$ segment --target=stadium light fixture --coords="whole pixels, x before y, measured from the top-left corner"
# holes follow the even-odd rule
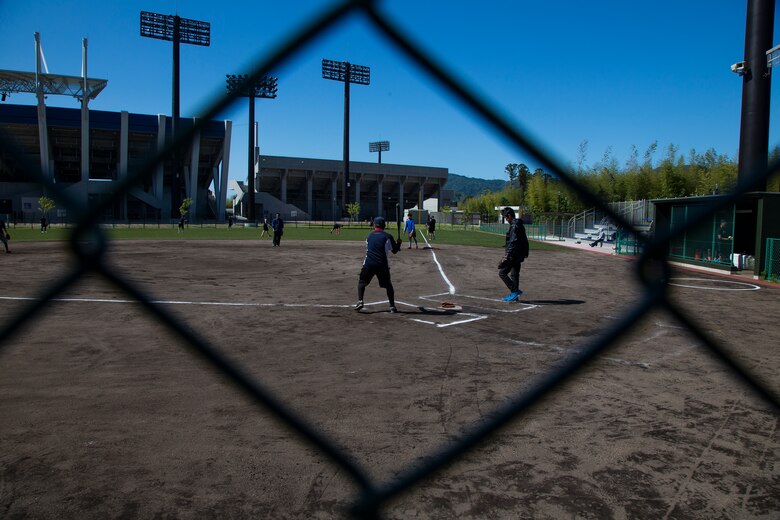
[[[389,151],[389,141],[378,141],[376,142],[369,142],[369,152],[374,153],[378,153],[378,163],[381,164],[381,157],[382,151]]]
[[[344,62],[322,59],[322,78],[343,82],[345,86],[344,109],[344,141],[343,145],[344,177],[344,185],[343,189],[344,197],[344,211],[349,203],[349,190],[351,185],[349,167],[349,116],[350,84],[370,85],[370,67]]]
[[[181,43],[210,47],[210,23],[182,18],[177,15],[166,15],[144,11],[140,11],[140,36],[173,42],[172,116],[171,138],[175,141],[180,117],[180,61],[179,57]],[[171,211],[173,217],[177,214],[180,206],[181,188],[180,176],[181,166],[178,159],[178,153],[174,149],[172,160],[173,168],[172,197]]]
[[[247,212],[247,218],[249,222],[255,222],[255,153],[256,141],[254,132],[255,118],[255,98],[276,98],[278,90],[276,77],[268,76],[263,76],[256,78],[251,78],[246,75],[233,75],[227,74],[226,79],[227,92],[237,96],[249,98],[248,152],[248,190],[249,200]]]

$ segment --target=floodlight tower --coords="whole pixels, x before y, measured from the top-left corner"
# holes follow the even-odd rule
[[[374,153],[378,152],[378,163],[381,164],[382,151],[389,151],[389,141],[380,141],[376,142],[369,142],[369,152]]]
[[[173,42],[172,114],[171,139],[175,141],[180,114],[180,100],[179,96],[180,86],[179,60],[180,50],[180,43],[184,43],[202,46],[210,46],[210,23],[181,18],[177,15],[165,15],[151,12],[141,11],[140,16],[140,36]],[[173,170],[172,195],[172,216],[178,211],[180,203],[180,165],[178,159],[178,153],[174,149],[172,158]]]
[[[349,115],[350,83],[354,83],[362,85],[370,85],[370,68],[368,67],[349,63],[323,59],[322,62],[322,78],[344,82],[345,86],[344,103],[344,141],[343,145],[344,175],[344,208],[349,202],[350,175],[349,170]]]
[[[265,76],[250,80],[247,75],[226,75],[227,92],[249,98],[248,150],[248,189],[249,201],[247,213],[248,222],[255,222],[255,138],[254,134],[255,116],[255,98],[268,98],[272,99],[277,97],[277,77]]]

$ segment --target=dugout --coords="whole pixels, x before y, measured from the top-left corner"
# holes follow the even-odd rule
[[[774,239],[780,239],[780,193],[768,192],[753,192],[742,195],[736,203],[715,212],[711,212],[712,205],[725,196],[707,196],[652,200],[655,207],[655,233],[662,234],[673,232],[693,218],[704,213],[708,214],[706,220],[694,228],[687,230],[682,236],[675,238],[669,243],[668,258],[672,261],[727,272],[750,271],[757,280],[765,270],[767,261],[778,261],[767,258],[767,246]]]

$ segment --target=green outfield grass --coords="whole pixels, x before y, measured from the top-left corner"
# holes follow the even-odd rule
[[[108,236],[111,240],[259,240],[263,228],[236,226],[228,230],[226,225],[189,225],[183,233],[179,233],[176,225],[165,224],[159,227],[155,225],[145,227],[103,226]],[[304,240],[363,241],[370,230],[368,225],[358,225],[342,228],[339,235],[329,233],[331,226],[312,226],[288,223],[285,229],[283,240]],[[437,230],[434,245],[463,245],[502,248],[504,244],[504,235],[455,228]],[[67,240],[73,228],[59,227],[50,227],[47,233],[41,233],[38,226],[29,226],[11,228],[12,239],[9,244],[12,248],[14,242],[50,240]],[[531,250],[566,249],[555,244],[531,240]],[[424,226],[418,226],[418,244],[425,246],[423,235]],[[396,237],[397,231],[394,227],[387,230]],[[270,241],[270,237],[261,239]],[[401,237],[406,243],[406,236]]]

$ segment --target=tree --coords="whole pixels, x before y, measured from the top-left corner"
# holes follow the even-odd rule
[[[346,209],[348,214],[353,221],[357,221],[359,218],[361,207],[359,202],[353,202],[346,205]]]
[[[510,163],[505,166],[505,172],[508,176],[510,185],[514,186],[517,180],[518,176],[519,165],[514,163]]]
[[[193,202],[192,198],[187,198],[182,201],[179,210],[181,217],[185,217],[189,210],[189,208],[192,204]]]
[[[526,195],[528,187],[528,181],[530,173],[530,170],[527,165],[522,163],[518,165],[518,183],[520,191],[520,201],[521,205],[525,203]]]
[[[48,218],[48,213],[57,206],[56,205],[55,201],[45,196],[41,196],[38,200],[39,210],[42,214]]]
[[[587,158],[588,140],[583,140],[580,144],[578,148],[577,159],[577,167],[576,174],[583,174],[585,171],[585,166]]]

